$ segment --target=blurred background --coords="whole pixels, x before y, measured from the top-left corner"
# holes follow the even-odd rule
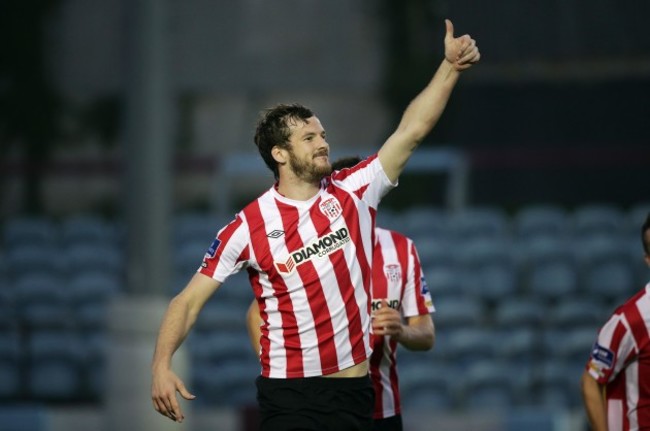
[[[437,344],[430,353],[399,352],[405,429],[550,430],[586,429],[578,382],[597,330],[617,305],[646,284],[639,230],[650,209],[650,123],[647,118],[650,95],[650,37],[644,27],[650,3],[606,0],[523,1],[376,0],[186,1],[3,0],[0,7],[0,431],[56,431],[76,426],[100,430],[127,429],[254,430],[256,360],[248,345],[243,316],[252,294],[244,276],[233,277],[208,305],[174,364],[197,397],[184,425],[168,424],[151,409],[148,367],[159,322],[169,299],[188,281],[216,233],[242,205],[269,187],[273,179],[251,141],[259,111],[280,102],[299,102],[313,108],[325,126],[333,157],[373,154],[396,126],[407,103],[427,84],[443,57],[444,18],[453,20],[457,35],[469,33],[481,47],[481,64],[464,73],[440,122],[411,160],[398,188],[384,199],[378,224],[409,234],[416,242],[436,307]]]

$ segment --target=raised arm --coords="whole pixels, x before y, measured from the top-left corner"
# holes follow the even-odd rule
[[[458,80],[460,72],[469,68],[480,60],[480,55],[476,42],[467,34],[455,39],[453,25],[450,20],[445,20],[446,26],[446,34],[444,39],[445,49],[445,57],[428,85],[414,98],[406,109],[397,128],[380,149],[378,154],[381,163],[389,179],[394,182],[398,179],[412,153],[433,128],[436,124],[444,110],[454,87]]]
[[[184,417],[176,396],[177,391],[184,398],[189,400],[195,398],[186,388],[183,382],[172,370],[171,364],[173,354],[180,346],[193,326],[200,311],[208,299],[219,287],[220,283],[198,272],[193,277],[183,291],[171,300],[160,327],[152,362],[152,399],[155,410],[177,422],[182,422]]]

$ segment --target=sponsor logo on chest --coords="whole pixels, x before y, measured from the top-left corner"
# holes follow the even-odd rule
[[[346,226],[329,233],[318,238],[311,243],[299,249],[292,252],[286,261],[282,262],[275,261],[276,269],[281,273],[286,274],[291,273],[299,266],[310,261],[314,258],[323,258],[338,250],[350,241],[349,231]]]

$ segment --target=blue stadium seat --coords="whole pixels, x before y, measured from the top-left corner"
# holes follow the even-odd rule
[[[574,234],[578,237],[592,237],[601,235],[616,236],[620,235],[624,232],[625,215],[621,208],[614,204],[598,203],[593,204],[585,204],[575,209],[572,215],[573,227]]]
[[[560,329],[577,328],[585,327],[598,328],[609,316],[610,310],[604,306],[601,300],[592,296],[580,296],[573,298],[566,298],[559,302],[548,311],[547,320],[548,326]]]
[[[64,270],[63,262],[59,248],[52,245],[43,244],[21,243],[8,248],[5,254],[7,275],[11,278],[21,277],[36,271],[40,273],[48,272],[52,275],[61,275]]]
[[[21,395],[22,386],[21,375],[22,366],[24,359],[24,354],[21,337],[18,330],[13,330],[6,328],[0,328],[0,400],[19,398]]]
[[[122,280],[116,275],[91,270],[77,273],[67,282],[68,297],[71,307],[74,313],[77,325],[81,329],[95,329],[105,327],[107,306],[110,300],[122,291]]]
[[[97,214],[80,214],[67,217],[61,221],[61,240],[63,247],[69,247],[82,244],[111,244],[117,246],[121,246],[122,240],[121,233],[116,224]]]
[[[422,238],[443,239],[448,236],[447,225],[447,216],[444,210],[440,208],[431,206],[420,206],[409,208],[402,212],[399,216],[400,227],[396,229],[402,233],[419,242]]]
[[[492,359],[496,358],[497,350],[501,343],[501,334],[490,329],[486,329],[482,327],[468,327],[457,329],[449,330],[448,338],[445,346],[439,346],[439,353],[444,354],[445,358],[457,365],[461,365],[465,367],[480,361]]]
[[[526,328],[533,329],[538,328],[545,323],[546,315],[546,306],[535,298],[526,296],[522,297],[515,297],[505,299],[496,305],[494,316],[494,321],[497,328],[505,329],[520,328]]]
[[[28,344],[28,376],[27,389],[29,394],[33,399],[44,400],[73,400],[81,394],[82,384],[82,363],[83,359],[80,338],[73,333],[68,331],[43,330],[30,333]]]
[[[52,219],[42,216],[18,216],[5,221],[3,231],[4,243],[7,249],[23,246],[31,246],[46,247],[55,246],[59,238],[59,227]]]
[[[49,428],[47,422],[47,408],[39,403],[25,403],[11,404],[7,403],[0,406],[0,431],[47,431]]]
[[[173,223],[173,243],[178,247],[188,243],[199,242],[203,244],[203,248],[202,252],[198,257],[200,259],[212,240],[221,228],[231,221],[231,219],[226,220],[223,218],[209,212],[193,211],[188,211],[175,216]]]
[[[521,240],[526,241],[532,240],[539,237],[546,238],[561,238],[570,235],[571,231],[570,219],[566,210],[558,205],[550,204],[537,204],[523,207],[515,216],[513,223],[516,236]]]
[[[556,261],[554,262],[540,262],[534,265],[529,273],[527,282],[529,294],[543,301],[552,302],[557,301],[562,298],[576,295],[579,291],[579,276],[578,271],[570,261]]]
[[[511,236],[510,220],[506,213],[501,209],[494,207],[484,206],[486,207],[469,207],[458,212],[452,213],[448,216],[447,226],[448,234],[458,240],[463,240],[485,238],[505,238]]]
[[[426,361],[420,361],[404,366],[399,362],[399,385],[401,401],[404,409],[423,409],[435,411],[447,411],[456,406],[458,393],[455,381],[458,375],[458,368],[442,365],[438,362],[430,363]]]
[[[74,322],[74,316],[70,308],[65,284],[59,277],[33,272],[17,279],[14,284],[16,306],[20,321],[29,328],[61,328],[70,327]]]
[[[423,272],[427,282],[427,285],[434,301],[434,304],[437,304],[438,298],[444,302],[445,298],[465,296],[463,280],[465,274],[461,269],[459,270],[452,266],[436,265],[432,266],[424,267]]]
[[[514,249],[509,240],[504,238],[500,239],[496,238],[488,239],[479,239],[462,242],[456,245],[454,254],[456,267],[461,269],[464,274],[463,280],[463,288],[468,294],[489,302],[498,300],[516,294],[519,286],[519,276],[517,263],[514,256]]]
[[[483,323],[486,316],[486,311],[485,306],[478,298],[466,297],[444,297],[436,300],[436,312],[434,316],[436,327],[443,331],[448,331],[459,328],[475,327]]]
[[[415,237],[414,242],[420,262],[423,267],[433,266],[438,267],[442,266],[447,267],[455,265],[452,253],[450,253],[450,247],[454,244],[442,238],[424,237]]]
[[[102,272],[120,277],[123,277],[125,273],[125,253],[122,247],[108,242],[102,243],[79,243],[71,245],[64,250],[63,257],[65,267],[69,274],[73,274],[79,271],[91,271]]]
[[[242,407],[256,403],[256,392],[255,379],[260,373],[259,363],[253,359],[239,361],[220,364],[204,362],[194,363],[192,380],[195,394],[202,405],[217,406]]]
[[[534,365],[536,361],[538,353],[542,350],[538,338],[538,331],[531,327],[512,325],[508,329],[501,331],[500,343],[496,351],[497,361],[516,365],[523,369],[528,369]]]
[[[515,380],[521,378],[506,364],[489,360],[485,360],[474,364],[468,368],[462,377],[462,394],[461,398],[463,407],[472,411],[504,411],[513,407],[516,400],[517,393]]]

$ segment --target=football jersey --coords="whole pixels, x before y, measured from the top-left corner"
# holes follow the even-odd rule
[[[204,257],[200,272],[221,282],[240,270],[246,270],[258,304],[262,321],[260,361],[262,375],[271,378],[298,378],[331,374],[365,361],[370,355],[370,295],[372,252],[376,209],[382,197],[394,186],[384,172],[378,158],[375,154],[353,167],[334,172],[322,180],[319,192],[308,201],[296,201],[282,196],[274,186],[239,212],[231,223],[219,231],[214,242]]]
[[[597,382],[606,386],[608,429],[613,430],[631,431],[650,428],[650,284],[640,291],[617,309],[600,330],[591,352],[586,369]]]
[[[400,311],[403,317],[425,315],[435,311],[426,283],[415,246],[411,239],[399,233],[376,227],[375,232],[376,238],[373,259],[373,267],[372,306],[373,310],[381,306],[381,300],[385,299],[390,307]],[[375,406],[374,415],[376,419],[394,416],[401,413],[399,386],[396,361],[397,347],[398,343],[389,336],[373,336],[373,351],[370,362],[370,373],[375,391]]]

